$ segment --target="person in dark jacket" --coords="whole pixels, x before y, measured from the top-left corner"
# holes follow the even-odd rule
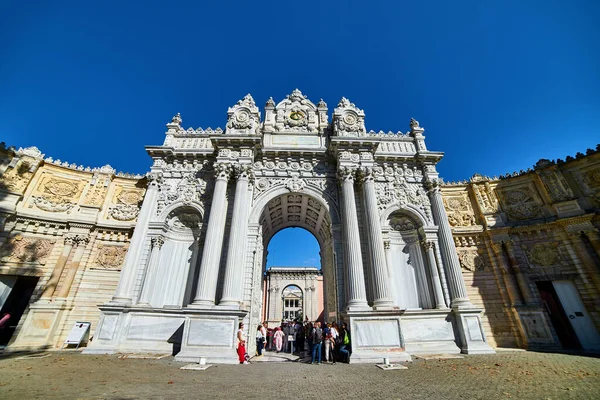
[[[341,361],[349,363],[351,352],[351,337],[346,323],[342,323],[340,331],[340,335],[341,341],[339,349],[339,354]]]

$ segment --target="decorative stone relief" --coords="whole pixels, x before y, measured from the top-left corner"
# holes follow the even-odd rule
[[[443,202],[446,209],[450,225],[454,227],[462,227],[476,225],[475,217],[467,193],[462,193],[458,196],[444,197]]]
[[[390,182],[379,182],[375,183],[375,188],[379,209],[383,210],[392,205],[396,204],[402,207],[410,203],[420,209],[431,223],[432,219],[429,199],[423,187],[417,184],[407,183],[402,177],[398,177]]]
[[[413,220],[407,217],[403,216],[393,217],[390,220],[390,227],[395,230],[401,232],[406,231],[410,231],[414,230],[418,227]]]
[[[256,134],[260,125],[258,108],[255,103],[251,95],[247,94],[244,98],[228,109],[228,120],[225,134],[237,133],[244,134]]]
[[[490,186],[489,182],[485,182],[483,185],[479,184],[473,184],[474,193],[481,208],[484,213],[495,213],[499,211],[499,205],[498,200]]]
[[[195,201],[199,201],[206,191],[207,183],[202,179],[197,176],[197,172],[188,172],[183,175],[181,179],[165,181],[161,186],[158,203],[157,214],[160,214],[164,208],[176,202],[180,202],[185,205],[190,204]]]
[[[543,170],[538,172],[539,175],[548,193],[554,202],[566,201],[574,198],[574,195],[568,184],[564,178],[561,173],[553,170]]]
[[[460,250],[457,252],[459,260],[461,266],[465,271],[472,272],[483,271],[486,269],[486,265],[481,254],[475,249],[471,249],[467,250]]]
[[[99,268],[111,270],[120,270],[127,252],[127,248],[123,246],[119,246],[105,245],[100,244],[98,247],[98,251],[95,264],[96,268]]]
[[[273,107],[274,102],[270,99],[265,108],[265,117],[264,130],[267,132],[290,132],[299,133],[303,132],[310,133],[316,133],[325,129],[327,125],[321,125],[323,115],[324,113],[326,118],[326,108],[317,110],[317,108],[300,90],[296,89],[276,106]],[[321,118],[317,119],[317,111],[319,111]]]
[[[44,265],[52,249],[55,240],[26,237],[21,235],[17,235],[5,242],[0,251],[0,260],[3,262],[34,263]]]
[[[507,215],[511,218],[517,220],[523,220],[543,217],[543,212],[541,207],[537,200],[536,196],[530,187],[523,186],[515,189],[502,191],[502,196]]]
[[[38,186],[36,195],[32,195],[33,204],[42,210],[50,212],[65,212],[70,213],[70,211],[75,205],[78,200],[81,193],[82,186],[81,182],[54,177],[45,180]]]
[[[110,183],[110,178],[106,176],[95,174],[91,181],[86,195],[82,204],[91,206],[100,207],[103,205],[108,190],[108,186]]]
[[[540,243],[537,243],[530,247],[523,245],[522,247],[525,252],[530,263],[534,265],[546,267],[555,265],[556,263],[560,261],[559,246],[559,242],[544,242]]]
[[[343,96],[334,111],[333,120],[333,127],[334,135],[355,137],[362,136],[366,136],[366,131],[364,121],[365,116],[364,111],[358,108]]]
[[[114,206],[111,207],[108,212],[109,216],[118,221],[130,221],[135,219],[139,212],[139,206],[143,198],[144,192],[138,189],[129,189],[122,187],[117,190],[113,200]]]
[[[595,201],[596,205],[600,205],[600,167],[590,169],[574,174],[577,181],[582,188],[585,194],[590,197]]]
[[[16,193],[22,194],[29,183],[34,174],[30,171],[32,167],[28,161],[24,160],[18,160],[16,164],[13,168],[9,168],[0,178],[0,189],[4,189]]]

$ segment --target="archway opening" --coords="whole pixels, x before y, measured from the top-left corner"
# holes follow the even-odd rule
[[[308,194],[292,192],[280,195],[270,200],[266,205],[259,220],[262,233],[263,255],[263,295],[261,320],[268,322],[269,328],[301,318],[301,322],[308,320],[326,320],[325,316],[331,313],[335,319],[337,308],[337,289],[330,214],[325,204]],[[296,286],[302,293],[301,309],[297,310],[297,316],[290,308],[287,313],[283,291],[288,286]]]

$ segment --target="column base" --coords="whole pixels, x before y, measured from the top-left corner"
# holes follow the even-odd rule
[[[357,311],[368,311],[373,309],[368,305],[369,304],[365,301],[350,301],[346,307],[346,311],[350,312]]]
[[[214,308],[215,306],[215,302],[210,300],[195,300],[186,307],[192,309],[197,309]]]
[[[456,298],[458,299],[453,299],[451,302],[451,308],[454,309],[467,309],[476,308],[470,301],[468,298]]]
[[[223,299],[219,304],[215,306],[215,307],[219,309],[240,310],[241,306],[239,301],[231,300],[227,300],[223,301]]]
[[[461,352],[467,354],[495,354],[495,350],[489,346],[487,342],[481,320],[481,315],[482,309],[475,308],[467,309],[453,308],[458,333]]]
[[[383,310],[381,311],[389,310],[393,310],[394,308],[398,309],[398,308],[394,306],[393,302],[390,300],[386,300],[382,301],[375,301],[373,304],[373,310]]]

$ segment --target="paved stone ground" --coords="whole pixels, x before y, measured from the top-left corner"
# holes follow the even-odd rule
[[[62,398],[71,399],[165,399],[188,398],[231,399],[310,398],[415,399],[596,399],[600,398],[600,358],[570,355],[527,352],[504,352],[490,356],[466,356],[462,359],[434,360],[427,361],[419,359],[407,364],[408,370],[382,371],[373,365],[337,364],[310,365],[298,362],[256,363],[249,365],[216,365],[205,371],[186,371],[178,369],[184,364],[174,362],[171,356],[160,360],[138,359],[120,359],[117,355],[107,356],[83,355],[77,352],[53,352],[44,358],[32,359],[19,359],[15,356],[0,356],[0,399]]]

